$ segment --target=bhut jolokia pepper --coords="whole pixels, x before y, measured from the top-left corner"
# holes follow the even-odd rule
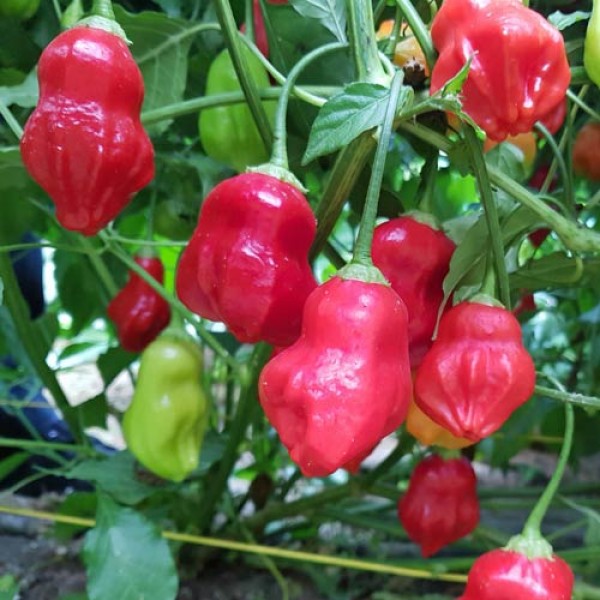
[[[38,105],[27,121],[21,143],[21,154],[25,165],[31,176],[49,195],[55,204],[57,218],[64,227],[88,235],[95,234],[119,214],[137,192],[152,180],[154,173],[154,158],[152,144],[141,124],[139,116],[144,94],[142,76],[124,40],[111,32],[93,26],[77,26],[62,33],[49,44],[42,54],[38,67],[40,94]]]
[[[199,349],[191,340],[167,331],[147,347],[142,355],[138,377],[132,401],[123,419],[123,431],[129,450],[146,468],[163,478],[180,482],[197,467],[208,414],[206,400],[201,381],[202,357]]]
[[[382,438],[395,430],[405,418],[409,403],[411,386],[406,332],[407,322],[406,310],[399,296],[387,285],[343,278],[337,275],[319,287],[308,297],[304,310],[301,337],[295,344],[277,354],[263,369],[259,382],[259,396],[262,407],[294,461],[306,476],[325,476],[342,467],[356,468],[358,461],[365,457]]]
[[[445,0],[433,21],[431,31],[433,43],[439,54],[431,75],[431,93],[437,92],[472,58],[468,76],[461,93],[464,111],[481,127],[492,140],[501,141],[508,136],[531,131],[536,121],[542,121],[551,132],[556,132],[564,120],[566,92],[570,81],[570,71],[562,36],[558,30],[539,14],[523,5],[519,0]]]
[[[465,301],[456,305],[442,317],[436,339],[417,370],[414,390],[416,404],[433,420],[456,436],[476,442],[496,431],[518,406],[527,401],[533,392],[535,384],[535,367],[531,357],[523,345],[520,325],[514,315],[503,307],[494,305],[490,298],[482,297],[473,301]]]
[[[408,314],[408,330],[411,367],[416,368],[431,345],[431,340],[444,294],[442,285],[449,268],[450,260],[456,246],[441,230],[437,229],[428,216],[423,213],[415,213],[391,220],[378,226],[373,233],[372,252],[373,263],[380,269],[395,291],[400,295],[406,306]]]
[[[304,195],[294,186],[271,176],[259,173],[246,173],[224,181],[212,190],[203,203],[196,229],[181,259],[176,278],[176,291],[183,303],[204,318],[224,322],[239,341],[252,343],[262,340],[278,346],[287,346],[299,337],[304,302],[316,285],[308,260],[308,252],[316,233],[316,220]]]
[[[201,110],[198,121],[200,140],[207,155],[226,164],[239,172],[243,172],[249,166],[261,164],[267,161],[268,154],[250,110],[246,104],[232,104]],[[228,50],[224,50],[215,59],[209,69],[205,93],[208,96],[242,90]],[[265,88],[270,86],[267,72],[260,61],[243,43],[240,47],[245,58],[249,72],[258,88]],[[265,101],[263,105],[271,124],[275,120],[276,101]]]
[[[443,547],[456,541],[472,532],[479,522],[480,514],[476,486],[476,475],[470,463],[465,458],[445,460],[435,454],[420,461],[412,473],[407,491],[398,501],[398,517],[411,540],[420,546],[423,557],[428,557],[438,552]]]
[[[465,592],[458,600],[571,600],[574,581],[572,570],[564,560],[557,556],[529,558],[523,553],[505,549],[497,549],[484,554],[477,559],[470,570]]]
[[[426,446],[433,445],[448,449],[460,449],[473,444],[473,442],[465,438],[458,438],[428,417],[418,406],[414,400],[411,400],[406,421],[406,429],[417,441]]]
[[[135,272],[131,271],[127,283],[112,300],[107,309],[107,314],[114,323],[117,329],[117,334],[122,347],[131,352],[140,352],[162,332],[169,323],[171,314],[169,303]],[[164,266],[158,257],[140,255],[135,257],[135,262],[149,274],[159,283],[164,283]]]

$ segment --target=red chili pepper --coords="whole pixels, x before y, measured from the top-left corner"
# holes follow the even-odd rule
[[[455,245],[443,232],[426,222],[421,222],[419,216],[403,216],[379,225],[374,231],[372,247],[373,263],[380,269],[395,291],[400,295],[406,306],[408,314],[408,332],[411,367],[416,368],[431,345],[431,340],[437,320],[440,306],[444,296],[442,284],[448,271],[451,257],[455,249]]]
[[[275,345],[287,346],[299,337],[304,302],[316,285],[308,260],[308,253],[316,231],[316,221],[307,200],[297,188],[272,176],[259,173],[245,173],[222,182],[210,192],[202,205],[196,229],[181,259],[176,278],[176,293],[186,306],[204,318],[224,322],[239,341],[252,343],[263,340]]]
[[[364,458],[381,439],[395,430],[405,418],[410,398],[411,386],[406,332],[407,322],[406,310],[399,296],[388,286],[335,276],[312,292],[305,304],[301,338],[268,362],[261,374],[259,382],[260,402],[269,420],[280,436],[282,442],[305,476],[325,476],[344,466],[356,467],[356,459]]]
[[[56,206],[57,218],[64,227],[88,235],[95,234],[119,214],[135,193],[148,184],[154,176],[153,147],[139,119],[144,93],[142,76],[124,40],[102,29],[79,26],[61,33],[43,52],[38,67],[40,97],[37,107],[27,121],[21,143],[21,152],[24,164],[32,177],[49,195]]]
[[[267,58],[269,57],[269,44],[261,8],[259,0],[253,0],[253,20],[254,26],[255,44],[263,55]],[[239,30],[243,33],[246,33],[246,25],[243,23]]]
[[[407,491],[398,502],[398,517],[411,540],[420,546],[423,557],[432,556],[445,546],[454,542],[472,532],[479,522],[480,515],[476,487],[477,482],[475,473],[469,461],[464,458],[445,460],[436,455],[431,455],[420,462],[412,473]]]
[[[171,314],[169,303],[135,272],[130,271],[128,282],[111,301],[107,309],[108,316],[115,323],[119,340],[123,348],[131,352],[140,352],[150,344],[169,323]],[[157,282],[162,284],[164,280],[164,266],[158,257],[137,256],[134,261],[153,277]]]
[[[468,77],[460,93],[464,109],[492,140],[501,141],[508,136],[531,131],[536,121],[542,121],[551,132],[556,132],[564,120],[566,91],[570,82],[570,71],[562,34],[541,15],[526,7],[518,0],[444,0],[432,23],[431,33],[434,45],[440,55],[434,66],[431,79],[431,93],[437,92],[472,58]]]
[[[470,570],[465,592],[458,600],[571,600],[574,582],[572,570],[566,562],[557,556],[530,558],[521,553],[504,549],[497,549],[484,554],[477,559]]]
[[[441,319],[437,337],[418,369],[415,382],[415,400],[421,409],[433,420],[456,436],[466,438],[476,442],[498,430],[513,411],[532,395],[535,384],[535,366],[529,354],[523,345],[520,325],[514,315],[504,308],[475,302],[461,302],[445,314]]]
[[[573,167],[576,173],[592,181],[600,181],[600,123],[591,122],[584,125],[577,133],[573,147],[572,154]]]

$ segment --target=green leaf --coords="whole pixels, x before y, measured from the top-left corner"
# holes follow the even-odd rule
[[[0,276],[0,304],[1,306],[3,302],[3,298],[4,286],[2,278]]]
[[[588,521],[588,527],[584,536],[584,542],[585,546],[596,546],[600,544],[600,513],[593,509],[582,505],[566,497],[562,497],[563,502],[586,517]]]
[[[389,89],[379,85],[364,83],[355,83],[347,86],[344,91],[330,99],[321,109],[313,124],[305,154],[302,163],[306,164],[316,158],[333,152],[347,145],[361,134],[378,126],[382,123],[389,100]],[[398,104],[398,109],[404,107],[412,98],[412,89],[408,87],[403,87]]]
[[[96,493],[88,492],[75,492],[68,495],[56,511],[60,515],[67,515],[93,519],[96,513],[98,497]],[[87,529],[85,526],[66,523],[55,522],[53,529],[53,535],[61,541],[66,541],[72,538],[81,532]]]
[[[175,19],[158,12],[144,12],[133,14],[127,12],[115,4],[115,16],[132,42],[131,51],[142,72],[145,84],[145,96],[143,110],[148,111],[167,105],[179,102],[183,99],[186,84],[189,50],[198,27],[196,23]],[[153,125],[149,129],[160,132],[166,130],[171,121],[162,121]]]
[[[581,258],[570,256],[557,252],[539,259],[530,261],[510,275],[511,287],[534,290],[549,287],[576,285],[581,284],[583,273]],[[596,264],[596,274],[597,272],[600,265]]]
[[[0,461],[0,483],[4,479],[20,466],[28,459],[30,455],[26,452],[17,452],[12,454]]]
[[[290,3],[299,14],[304,17],[317,19],[326,28],[341,42],[346,42],[346,16],[344,0],[290,0]]]
[[[106,427],[106,421],[108,413],[108,405],[106,397],[104,393],[101,393],[79,405],[78,409],[81,416],[83,427]]]
[[[98,459],[90,459],[82,461],[64,475],[69,478],[93,481],[104,491],[121,503],[133,505],[138,503],[151,495],[158,489],[136,480],[134,469],[135,461],[132,455],[125,450],[109,457]]]
[[[459,94],[468,76],[472,60],[472,57],[469,57],[467,63],[460,69],[456,75],[446,82],[441,91],[441,96],[454,95]]]
[[[561,31],[579,22],[589,20],[591,12],[577,11],[567,14],[565,14],[559,11],[556,11],[548,16],[548,21],[558,29]]]
[[[0,100],[9,106],[15,104],[24,108],[32,108],[37,104],[38,94],[37,71],[31,71],[27,76],[23,82],[18,85],[8,87],[8,86],[0,87]]]
[[[13,600],[17,597],[18,589],[18,584],[16,580],[13,576],[9,574],[4,575],[0,576],[0,600]]]
[[[86,533],[83,554],[88,576],[87,589],[90,600],[114,600],[117,593],[119,600],[170,600],[176,597],[178,586],[178,580],[175,565],[167,543],[152,522],[135,510],[121,507],[106,495],[100,495],[95,528]]]
[[[513,144],[507,143],[500,143],[486,153],[485,158],[487,164],[495,167],[513,179],[519,181],[523,181],[526,176],[524,162],[524,154],[522,150]]]
[[[126,351],[119,346],[109,349],[98,357],[97,361],[97,365],[104,383],[104,387],[108,387],[113,380],[136,359],[136,354]]]

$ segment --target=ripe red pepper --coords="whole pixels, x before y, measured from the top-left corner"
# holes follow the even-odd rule
[[[395,430],[405,418],[410,398],[411,387],[406,330],[407,324],[406,308],[399,297],[389,286],[335,276],[310,294],[305,306],[300,339],[269,361],[262,371],[259,382],[259,398],[267,417],[279,434],[284,445],[305,476],[326,476],[343,467],[355,468],[359,460],[365,457],[382,438]]]
[[[140,352],[150,344],[169,323],[171,314],[169,303],[135,272],[130,271],[128,282],[111,301],[107,309],[108,315],[115,325],[120,343],[123,348],[131,352]],[[137,256],[134,261],[146,271],[158,282],[162,284],[164,280],[164,266],[158,257]]]
[[[456,541],[472,532],[479,522],[480,514],[476,486],[477,482],[475,473],[469,461],[464,458],[444,460],[438,455],[431,455],[420,462],[412,473],[407,491],[398,502],[398,517],[411,540],[420,546],[423,557],[428,557],[436,553],[443,547]]]
[[[497,549],[484,554],[477,559],[470,570],[465,592],[458,600],[571,600],[574,581],[572,570],[566,562],[557,556],[530,558],[519,552],[503,549]]]
[[[535,367],[531,357],[523,345],[520,324],[511,312],[502,307],[492,306],[478,302],[461,302],[446,313],[441,319],[437,337],[418,369],[415,381],[415,400],[420,408],[433,420],[456,436],[469,439],[476,442],[499,429],[513,411],[532,395],[535,384]]]
[[[600,181],[600,123],[591,122],[584,125],[577,133],[573,147],[572,155],[573,167],[576,173],[592,181]]]
[[[423,220],[425,216],[403,216],[379,225],[374,231],[372,246],[372,262],[379,268],[406,305],[409,320],[408,325],[409,348],[411,367],[416,368],[431,345],[431,340],[436,323],[440,306],[444,295],[442,285],[449,268],[450,260],[456,245],[441,231]]]
[[[245,173],[222,182],[209,193],[202,205],[196,230],[183,254],[177,271],[176,286],[177,295],[186,306],[204,318],[224,322],[239,341],[252,343],[263,340],[275,345],[287,346],[299,337],[304,302],[316,285],[308,260],[308,253],[316,232],[316,220],[306,199],[297,188],[272,176],[259,173]]]
[[[21,143],[21,154],[26,168],[35,181],[45,190],[56,205],[57,218],[64,227],[88,235],[95,234],[119,214],[135,193],[148,184],[154,176],[154,158],[152,144],[139,119],[144,93],[142,76],[124,40],[119,36],[99,28],[78,26],[59,34],[43,51],[38,67],[40,94],[38,105],[27,121]]]
[[[269,57],[269,43],[259,0],[253,0],[253,19],[255,42],[256,45],[262,54],[267,58]],[[246,26],[244,22],[240,28],[241,33],[246,33]]]
[[[508,136],[531,131],[536,121],[542,121],[551,132],[557,131],[564,120],[566,91],[570,82],[570,71],[562,34],[541,15],[523,5],[520,0],[445,0],[433,21],[431,31],[433,43],[440,55],[434,66],[431,79],[431,93],[437,92],[472,58],[469,73],[461,93],[464,109],[492,140],[501,141]]]

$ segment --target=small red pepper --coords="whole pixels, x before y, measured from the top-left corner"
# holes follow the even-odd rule
[[[498,430],[514,410],[530,398],[535,386],[535,366],[531,357],[523,345],[521,329],[518,321],[511,312],[502,307],[474,302],[461,302],[446,313],[441,319],[437,337],[418,369],[415,381],[415,402],[433,420],[456,436],[476,442]]]
[[[154,340],[169,323],[171,315],[169,303],[135,272],[130,270],[128,282],[111,301],[107,309],[107,314],[116,326],[119,340],[123,348],[131,352],[141,352]],[[164,280],[164,266],[158,257],[137,256],[134,261],[158,282],[162,284]]]
[[[529,558],[522,553],[505,549],[497,549],[484,554],[477,559],[470,570],[465,592],[458,600],[571,600],[574,582],[573,572],[567,563],[557,556]]]
[[[464,111],[481,127],[492,140],[501,141],[508,136],[531,131],[537,121],[541,121],[553,133],[559,129],[566,113],[565,100],[571,76],[563,38],[560,32],[541,15],[523,5],[520,0],[444,0],[432,23],[431,32],[433,43],[439,54],[431,75],[431,93],[437,92],[472,58],[470,69],[461,93]]]
[[[265,25],[259,0],[253,0],[253,19],[255,40],[255,44],[263,55],[267,58],[269,57],[269,45]],[[244,22],[240,28],[241,33],[246,33],[246,26]]]
[[[398,501],[398,517],[411,540],[420,546],[423,557],[428,557],[436,553],[443,547],[456,541],[472,532],[479,522],[480,514],[476,486],[477,482],[475,472],[466,458],[445,460],[437,455],[431,455],[420,462],[412,473],[407,491]]]
[[[574,171],[579,175],[584,177],[591,181],[600,181],[600,123],[591,122],[584,125],[577,133],[573,147],[572,154],[572,159]]]
[[[269,361],[262,371],[259,382],[259,398],[267,417],[280,436],[292,459],[306,476],[326,476],[343,467],[356,468],[358,461],[366,456],[381,439],[395,430],[405,418],[411,393],[411,383],[406,332],[407,324],[406,308],[399,297],[389,286],[335,276],[310,294],[305,306],[300,339]]]
[[[154,176],[154,157],[152,144],[140,121],[140,112],[144,94],[142,75],[123,39],[102,29],[86,26],[77,26],[60,34],[43,51],[38,67],[40,94],[38,105],[27,121],[21,143],[21,153],[25,166],[32,177],[48,194],[56,206],[57,219],[65,228],[89,235],[95,234],[119,214],[136,192],[148,184]]]
[[[263,340],[275,345],[287,346],[299,337],[304,301],[317,285],[307,258],[316,230],[316,220],[306,199],[296,187],[271,176],[259,173],[245,173],[221,182],[208,195],[202,205],[196,230],[182,256],[176,278],[177,295],[186,306],[204,318],[224,322],[239,341],[252,343]]]
[[[381,224],[373,231],[372,254],[373,263],[379,268],[406,305],[409,320],[408,325],[409,348],[411,367],[416,368],[431,345],[439,310],[444,294],[442,285],[449,268],[450,261],[456,245],[440,230],[426,221],[426,215],[401,216]]]

